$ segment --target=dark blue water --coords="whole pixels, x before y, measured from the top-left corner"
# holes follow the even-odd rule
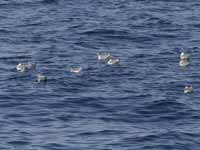
[[[199,68],[200,62],[200,1],[178,0],[83,0],[0,0],[0,150],[7,150],[196,150],[200,149],[200,72]],[[109,66],[96,60],[96,52],[106,51],[121,59],[121,65]],[[18,73],[15,68],[18,62],[37,62],[37,70],[24,73]],[[182,69],[178,66],[179,60],[179,55],[182,50],[188,52],[192,55],[191,63],[188,68]],[[42,73],[48,76],[48,82],[43,84],[37,84],[35,80],[38,73]],[[83,68],[82,73],[78,75],[68,72],[69,66],[79,66]],[[194,92],[190,94],[184,94],[183,89],[186,84],[193,84]]]

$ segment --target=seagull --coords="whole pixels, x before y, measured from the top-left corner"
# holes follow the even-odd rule
[[[19,72],[23,72],[27,71],[27,68],[25,64],[20,63],[16,66],[16,70]]]
[[[110,53],[102,52],[101,53],[97,53],[97,56],[98,60],[106,60],[110,58],[111,56],[111,54]]]
[[[190,55],[190,54],[182,52],[181,51],[180,58],[181,60],[185,59],[189,59]]]
[[[71,66],[70,71],[70,72],[75,73],[81,73],[79,72],[83,69],[80,67],[72,68]]]
[[[37,77],[37,82],[40,82],[38,83],[43,82],[47,81],[47,76],[40,74],[38,74]]]
[[[189,86],[185,86],[184,91],[185,95],[187,93],[191,93],[193,90],[193,88],[190,84]]]
[[[189,61],[186,59],[181,59],[179,62],[179,66],[181,67],[185,67],[189,65]]]
[[[19,72],[25,72],[29,70],[35,69],[36,68],[36,64],[28,62],[29,63],[20,63],[16,66],[16,70]]]
[[[107,62],[108,66],[109,65],[119,64],[120,60],[121,59],[115,58],[110,58]]]

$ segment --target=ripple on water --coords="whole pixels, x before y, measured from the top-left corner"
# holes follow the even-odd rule
[[[199,57],[199,43],[198,39],[199,15],[199,1],[185,1],[181,0],[171,1],[156,0],[150,1],[126,0],[106,1],[76,0],[72,1],[58,0],[1,0],[0,5],[0,86],[0,149],[5,150],[17,149],[36,150],[61,150],[71,149],[75,150],[90,149],[128,150],[132,149],[163,150],[174,149],[178,150],[199,149],[199,81],[198,61]],[[116,58],[120,58],[120,64],[111,66],[97,60],[96,52],[109,52]],[[191,65],[187,68],[183,69],[178,66],[179,56],[182,51],[190,52],[191,56]],[[33,71],[22,73],[16,71],[16,64],[25,62],[36,62],[37,68]],[[36,83],[37,74],[45,74],[48,78],[48,82],[40,84]],[[186,95],[182,92],[186,84],[193,84],[194,92]],[[71,66],[84,68],[80,74],[73,74],[68,71]]]

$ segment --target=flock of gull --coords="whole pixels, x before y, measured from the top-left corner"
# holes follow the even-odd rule
[[[119,64],[120,63],[120,59],[119,58],[115,58],[110,54],[112,53],[102,52],[101,53],[97,53],[97,57],[99,61],[104,61],[106,64],[111,65]],[[27,72],[31,70],[36,69],[36,64],[34,63],[29,62],[25,63],[20,63],[16,66],[16,70],[19,72],[24,73],[22,72]],[[36,80],[38,83],[42,82],[46,82],[48,77],[43,74],[38,74]],[[72,73],[80,73],[82,69],[81,67],[71,67],[69,71]]]
[[[120,59],[112,56],[111,53],[105,52],[99,52],[101,53],[97,53],[97,59],[100,61],[102,61],[109,65],[115,65],[120,63]],[[26,72],[32,70],[36,68],[36,64],[34,63],[26,62],[28,63],[20,63],[16,66],[16,70],[19,72]],[[182,52],[180,55],[180,59],[179,64],[180,67],[187,67],[189,65],[189,61],[190,55],[186,53]],[[43,74],[38,74],[36,80],[38,83],[42,82],[46,82],[48,77]],[[77,73],[77,74],[81,72],[82,70],[82,68],[80,67],[72,67],[68,70],[72,73]],[[191,93],[193,91],[193,87],[190,85],[186,85],[184,89],[184,93]]]
[[[189,59],[190,55],[186,53],[182,52],[180,55],[180,59],[179,64],[180,67],[187,67],[189,64]],[[193,89],[192,85],[186,85],[184,89],[184,93],[190,93],[194,90]]]

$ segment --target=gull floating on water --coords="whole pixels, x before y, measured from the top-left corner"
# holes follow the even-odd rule
[[[119,64],[120,63],[120,59],[116,58],[110,58],[107,62],[108,66],[109,65]]]
[[[193,87],[191,85],[189,86],[185,86],[184,91],[184,93],[191,93],[193,91]]]
[[[97,53],[97,56],[98,60],[106,60],[110,58],[111,56],[111,54],[110,53],[102,52],[101,53]]]
[[[16,70],[20,72],[25,72],[32,69],[35,69],[36,66],[37,65],[29,62],[27,64],[23,63],[25,64],[21,63],[20,63],[16,66]]]
[[[179,62],[179,66],[181,67],[185,67],[189,65],[189,61],[186,59],[181,59]]]
[[[185,59],[189,59],[190,55],[190,54],[182,52],[181,51],[180,58],[181,60]]]
[[[83,69],[80,67],[72,68],[71,66],[70,71],[70,72],[75,73],[81,73],[79,72]]]
[[[20,63],[16,66],[16,70],[20,72],[25,72],[27,70],[25,64]]]
[[[47,81],[47,76],[40,74],[38,74],[37,77],[37,82],[43,82]]]

